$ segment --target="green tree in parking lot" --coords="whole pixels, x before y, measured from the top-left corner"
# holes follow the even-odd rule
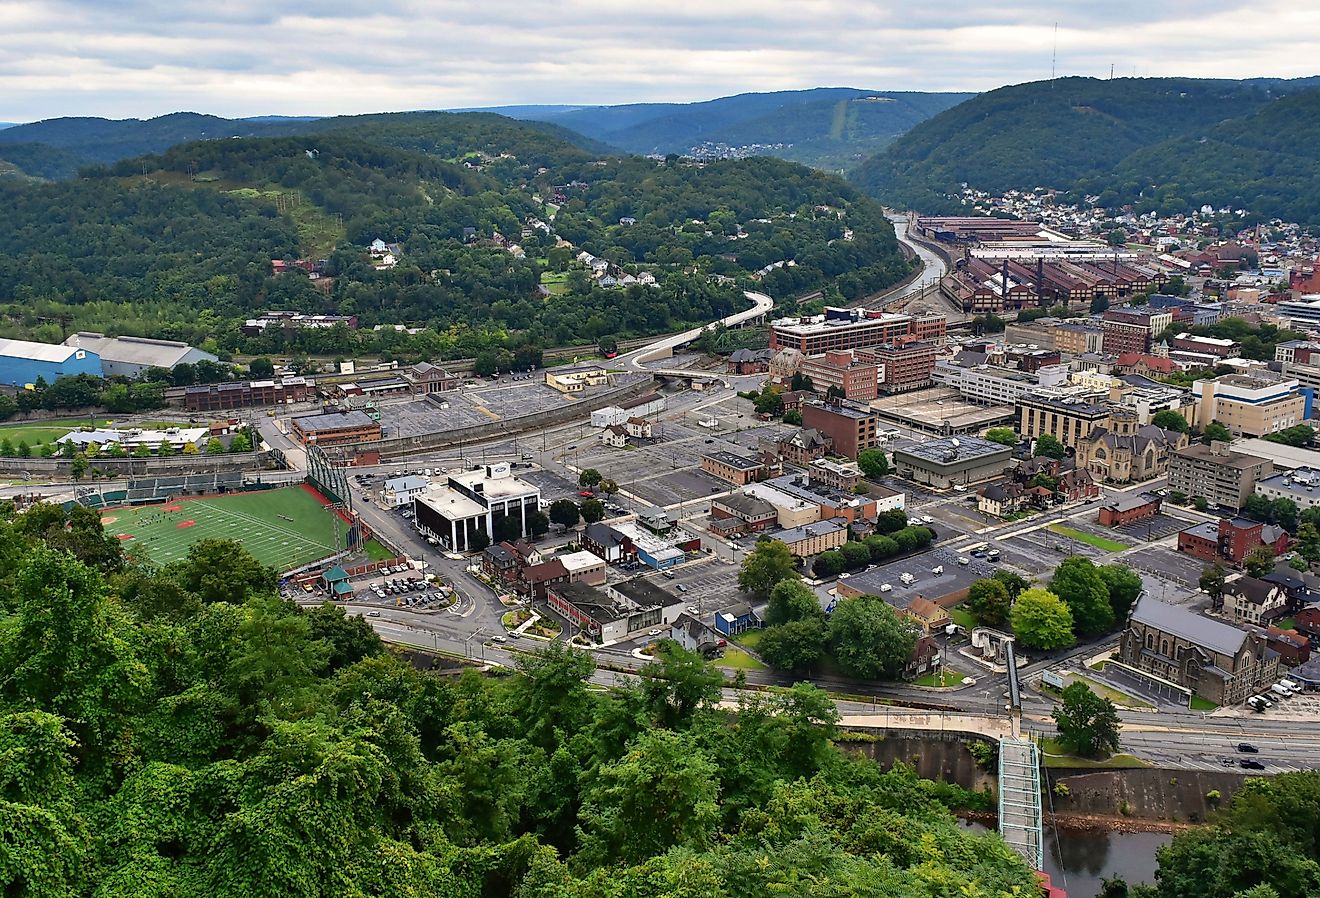
[[[1021,644],[1029,648],[1049,650],[1065,647],[1073,643],[1073,621],[1068,606],[1054,593],[1040,587],[1026,589],[1018,596],[1013,606],[1010,617],[1014,633]]]
[[[1198,584],[1201,590],[1205,591],[1216,605],[1221,601],[1226,578],[1226,570],[1217,562],[1206,567],[1200,576]]]
[[[615,480],[606,478],[601,480],[598,485],[598,490],[609,498],[620,492],[619,486]]]
[[[877,562],[894,556],[899,553],[899,546],[891,537],[875,534],[865,538],[863,543],[868,549],[872,561]]]
[[[581,471],[579,477],[579,485],[584,488],[589,489],[594,489],[602,482],[603,478],[601,474],[597,469],[592,468],[588,468]]]
[[[767,600],[775,586],[784,580],[796,577],[797,562],[787,546],[779,540],[768,539],[758,541],[752,552],[745,556],[738,575],[738,587],[762,600]]]
[[[1118,750],[1120,721],[1115,706],[1111,701],[1096,694],[1085,683],[1075,682],[1064,689],[1061,703],[1052,713],[1062,743],[1073,753],[1087,757],[1107,756]]]
[[[577,504],[570,499],[559,499],[551,504],[549,510],[549,520],[566,528],[576,527],[579,522],[581,515]]]
[[[589,499],[582,502],[579,507],[582,518],[586,523],[595,523],[603,519],[605,511],[603,503],[597,499]]]

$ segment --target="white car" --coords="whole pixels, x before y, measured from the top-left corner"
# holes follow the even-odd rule
[[[965,556],[958,556],[957,563],[964,566],[970,564],[970,559]]]
[[[892,587],[890,583],[885,583],[880,586],[880,591],[883,593],[887,593],[892,591]]]

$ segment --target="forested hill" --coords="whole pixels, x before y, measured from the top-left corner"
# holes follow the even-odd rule
[[[381,141],[407,147],[407,135],[436,137],[443,136],[436,146],[411,146],[448,157],[462,152],[496,148],[526,156],[532,155],[535,147],[577,146],[593,153],[607,152],[609,148],[558,126],[542,122],[520,122],[489,113],[463,113],[425,112],[308,118],[229,119],[184,112],[148,119],[56,118],[0,130],[0,159],[8,160],[30,175],[54,178],[71,176],[82,166],[98,163],[111,163],[131,157],[160,153],[174,146],[192,141],[296,135],[369,128]],[[14,145],[25,145],[20,154]]]
[[[1044,187],[1066,190],[1082,187],[1098,192],[1117,185],[1116,170],[1124,172],[1125,194],[1117,198],[1129,201],[1169,170],[1144,169],[1142,150],[1165,156],[1158,148],[1165,142],[1183,140],[1188,146],[1219,133],[1230,143],[1242,135],[1237,129],[1219,127],[1230,120],[1244,121],[1274,103],[1316,87],[1320,79],[1232,81],[1166,78],[1105,80],[1068,78],[1006,87],[980,95],[918,125],[854,172],[852,179],[869,192],[890,202],[927,211],[947,211],[960,183],[993,192]],[[1269,138],[1296,147],[1302,136],[1295,128],[1312,123],[1278,121],[1281,129]],[[1295,172],[1283,170],[1273,173],[1283,191],[1296,190]],[[1207,188],[1218,174],[1202,176],[1195,189]],[[1313,142],[1301,150],[1305,154],[1314,153]]]
[[[635,153],[681,153],[704,143],[734,146],[764,145],[766,154],[829,169],[849,168],[918,123],[974,95],[970,94],[872,91],[849,88],[818,88],[809,90],[743,94],[695,103],[660,103],[574,108],[554,107],[512,107],[501,111],[518,118],[548,121]]]
[[[742,290],[756,288],[784,301],[818,289],[834,302],[859,297],[899,281],[910,269],[878,204],[836,177],[776,159],[759,158],[710,164],[591,154],[574,144],[498,115],[397,114],[315,123],[316,132],[295,136],[208,140],[85,170],[79,180],[44,183],[0,179],[0,335],[59,341],[68,329],[185,339],[219,352],[308,353],[415,359],[464,358],[497,351],[503,370],[539,359],[537,348],[666,332],[719,318],[744,305]],[[272,329],[260,338],[240,335],[241,322],[268,308],[359,316],[361,331]],[[391,244],[391,266],[367,255],[375,239]],[[297,267],[277,276],[271,262],[302,260],[317,278]],[[608,269],[595,271],[575,258],[584,252],[603,260]]]

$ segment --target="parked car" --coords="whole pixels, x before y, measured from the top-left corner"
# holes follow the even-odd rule
[[[578,495],[584,498],[594,498],[594,493],[589,490],[581,490]]]
[[[1244,769],[1261,770],[1265,770],[1265,764],[1258,760],[1247,758],[1239,759],[1239,766]]]

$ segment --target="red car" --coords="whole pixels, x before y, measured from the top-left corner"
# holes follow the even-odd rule
[[[594,493],[588,490],[583,490],[579,492],[579,496],[585,498],[594,498]]]

